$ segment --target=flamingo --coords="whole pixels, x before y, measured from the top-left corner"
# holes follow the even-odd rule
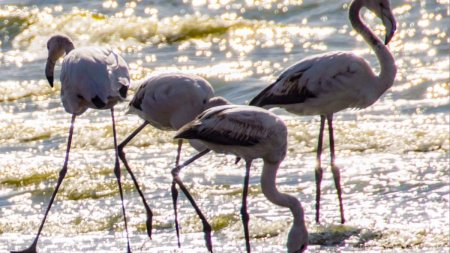
[[[131,252],[125,211],[121,181],[120,165],[118,158],[116,134],[114,116],[114,105],[125,99],[130,82],[127,64],[123,58],[109,48],[91,47],[74,48],[74,44],[68,36],[62,35],[54,35],[47,41],[48,57],[45,70],[46,77],[51,87],[53,87],[54,75],[54,68],[57,60],[65,54],[62,65],[60,78],[61,82],[61,99],[66,112],[72,114],[66,153],[65,160],[59,175],[55,189],[52,195],[36,236],[30,247],[22,251],[10,251],[15,252],[35,253],[37,244],[46,219],[60,186],[68,170],[68,164],[75,119],[89,108],[96,109],[110,109],[111,113],[115,152],[115,163],[114,172],[118,183],[127,238],[127,251]]]
[[[213,88],[206,80],[199,76],[179,73],[168,73],[154,76],[144,81],[140,86],[135,95],[129,104],[129,112],[137,115],[145,121],[118,146],[119,156],[130,175],[143,202],[146,212],[147,219],[146,222],[148,235],[151,239],[152,221],[152,212],[150,208],[126,159],[124,148],[142,129],[149,125],[161,130],[175,131],[192,120],[199,114],[208,108],[229,103],[225,98],[214,96],[214,92]],[[179,229],[177,218],[176,203],[178,193],[174,182],[172,182],[172,195],[175,214],[175,224],[178,242],[180,248]],[[211,244],[210,235],[211,229],[204,216],[199,212],[200,218],[204,221],[207,245],[211,248]],[[191,145],[198,150],[202,150],[205,154],[209,151],[202,145],[191,140]],[[180,139],[178,143],[176,162],[176,166],[178,166],[183,141]]]
[[[260,182],[263,193],[268,200],[277,205],[289,208],[293,216],[293,224],[288,235],[287,246],[289,253],[301,253],[306,249],[308,241],[308,233],[305,225],[303,209],[300,202],[293,196],[279,192],[276,186],[276,177],[277,171],[287,152],[287,129],[283,121],[271,112],[257,107],[241,105],[225,105],[212,108],[200,114],[196,119],[179,129],[174,138],[197,139],[209,149],[219,153],[230,153],[245,159],[246,167],[241,212],[241,218],[243,222],[247,252],[250,252],[250,244],[248,224],[249,216],[247,209],[247,198],[251,164],[254,159],[262,158],[264,163]],[[183,185],[179,175],[180,170],[204,154],[200,153],[172,170],[172,174],[176,182]]]
[[[317,153],[317,165],[315,170],[316,186],[316,223],[319,223],[320,197],[320,188],[323,170],[321,166],[322,143],[325,120],[328,124],[330,149],[330,162],[339,202],[341,223],[345,223],[340,180],[340,170],[335,163],[335,156],[333,126],[333,114],[347,108],[355,108],[360,109],[368,107],[377,101],[393,84],[396,74],[396,67],[394,58],[386,46],[392,38],[396,29],[396,21],[391,10],[389,0],[355,0],[350,4],[349,16],[352,26],[364,39],[374,52],[380,63],[381,71],[377,77],[366,60],[349,52],[333,52],[309,57],[302,60],[283,71],[276,81],[258,94],[249,104],[266,108],[281,107],[292,113],[300,115],[320,115],[321,119]],[[360,12],[363,7],[367,8],[382,20],[386,33],[384,44],[367,26],[361,19]]]

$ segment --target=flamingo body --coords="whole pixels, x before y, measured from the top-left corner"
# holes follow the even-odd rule
[[[215,152],[233,154],[246,160],[253,160],[257,158],[266,158],[270,160],[282,160],[286,153],[286,145],[287,131],[285,125],[279,118],[263,109],[252,107],[233,105],[225,105],[212,108],[199,115],[196,119],[179,130],[175,138],[196,139],[201,140],[207,147]]]
[[[98,47],[84,47],[71,50],[65,57],[62,65],[60,78],[61,82],[61,97],[65,110],[69,113],[77,115],[81,114],[89,108],[98,109],[110,109],[118,102],[126,98],[128,88],[130,84],[130,79],[127,65],[123,58],[121,57],[111,49]]]
[[[286,69],[275,82],[266,88],[249,103],[267,108],[278,107],[282,107],[293,113],[303,115],[328,115],[349,108],[361,109],[372,105],[384,91],[376,88],[377,77],[373,72],[366,60],[350,52],[332,52],[306,58]]]
[[[148,79],[140,86],[130,104],[130,112],[136,114],[143,119],[147,121],[153,126],[162,130],[176,130],[186,123],[193,119],[205,109],[206,105],[214,95],[214,91],[211,85],[204,79],[198,76],[177,73],[165,74],[155,76]]]

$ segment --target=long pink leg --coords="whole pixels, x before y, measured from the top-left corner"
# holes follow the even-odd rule
[[[247,253],[251,253],[250,242],[249,230],[248,226],[249,220],[249,215],[247,209],[247,200],[249,184],[251,162],[246,162],[246,172],[244,180],[244,184],[242,200],[241,213],[241,218],[243,223],[244,229],[244,233],[246,245],[246,249]]]
[[[335,164],[335,154],[334,137],[332,121],[333,119],[333,115],[331,114],[327,116],[328,125],[329,131],[330,153],[331,163],[331,167],[333,175],[335,186],[337,190],[337,192],[339,203],[341,221],[341,225],[345,223],[344,213],[342,199],[342,192],[340,180],[340,170]]]
[[[180,248],[181,247],[180,238],[179,228],[178,217],[177,207],[178,191],[176,188],[176,181],[174,178],[171,185],[171,192],[173,205],[174,213],[175,224],[178,247]],[[178,141],[177,156],[176,158],[175,167],[179,167],[179,163],[183,139],[179,139]]]
[[[127,171],[130,175],[139,194],[141,198],[145,208],[147,217],[146,222],[147,233],[150,239],[152,235],[152,222],[153,214],[148,204],[147,203],[143,193],[140,188],[138,182],[127,161],[125,155],[124,148],[142,129],[150,123],[146,121],[140,126],[121,143],[118,146],[118,151],[119,157],[122,161]]]
[[[74,122],[76,117],[77,116],[73,114],[72,116],[71,123],[69,131],[69,137],[68,137],[66,153],[65,159],[63,167],[59,173],[59,177],[54,191],[52,195],[45,213],[35,238],[33,242],[30,246],[30,247],[24,250],[20,251],[11,251],[11,253],[35,253],[37,252],[36,247],[42,230],[47,217],[58,191],[61,184],[67,172],[68,168],[68,164],[71,145],[72,141],[72,137],[74,128]]]
[[[325,121],[325,116],[321,115],[320,132],[319,131],[318,143],[316,160],[317,164],[315,169],[316,189],[316,223],[320,223],[319,219],[320,215],[320,204],[321,188],[321,184],[323,172],[323,170],[321,166],[321,157],[323,145],[323,136]]]
[[[203,214],[198,206],[192,196],[184,185],[182,181],[179,176],[180,170],[196,160],[206,154],[211,150],[205,149],[196,155],[192,157],[186,161],[182,164],[174,168],[171,173],[173,177],[174,182],[177,184],[191,204],[194,208],[197,214],[201,220],[203,225],[203,229],[205,240],[206,245],[209,252],[213,252],[212,249],[212,244],[211,235],[212,229],[206,218]],[[174,202],[173,206],[175,208],[178,206]],[[172,199],[176,201],[176,197]],[[177,212],[175,209],[175,213]]]
[[[111,114],[112,122],[113,134],[115,153],[115,162],[114,173],[117,179],[121,201],[122,206],[122,210],[124,218],[124,222],[127,240],[127,253],[131,253],[131,248],[129,238],[127,221],[124,203],[123,193],[121,181],[121,174],[119,158],[119,154],[117,144],[116,132],[114,114],[114,110],[115,109],[111,108]]]

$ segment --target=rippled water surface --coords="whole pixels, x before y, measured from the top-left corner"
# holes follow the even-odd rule
[[[211,82],[218,93],[235,103],[243,104],[276,78],[284,68],[309,55],[336,50],[353,51],[367,59],[376,71],[378,62],[363,40],[352,30],[347,17],[349,0],[237,1],[232,0],[72,1],[5,1],[0,5],[0,252],[24,248],[31,243],[51,194],[64,159],[70,117],[62,107],[59,96],[59,80],[53,89],[48,86],[43,71],[47,55],[46,41],[55,32],[67,33],[77,46],[108,45],[120,51],[129,64],[133,83],[130,99],[141,80],[156,73],[175,71],[199,74]],[[289,130],[289,151],[278,173],[278,188],[302,200],[310,236],[309,252],[449,252],[449,77],[448,0],[391,0],[398,23],[398,31],[389,46],[394,55],[399,70],[393,87],[372,107],[359,111],[347,110],[336,114],[335,127],[338,163],[341,168],[347,224],[340,226],[336,194],[329,168],[324,173],[321,226],[314,223],[314,168],[319,119],[315,117],[298,117],[281,110],[275,110],[287,123]],[[113,172],[114,154],[109,112],[90,110],[77,119],[68,173],[45,226],[38,247],[41,252],[125,252],[126,243],[117,185]],[[206,252],[200,223],[186,199],[181,195],[180,210],[182,249],[177,249],[170,195],[170,169],[174,163],[176,147],[172,132],[162,132],[148,126],[126,149],[128,159],[154,212],[155,227],[152,241],[146,237],[144,208],[128,174],[124,180],[127,215],[130,221],[132,249],[136,252]],[[245,247],[239,214],[244,168],[243,161],[235,166],[233,157],[211,154],[184,170],[182,176],[214,228],[213,241],[215,252],[244,252]],[[288,209],[277,207],[266,200],[258,187],[262,161],[255,161],[251,174],[249,204],[251,241],[254,252],[285,252],[285,243],[292,218]],[[126,114],[127,102],[116,106],[119,141],[123,139],[142,122],[137,116]],[[370,12],[363,15],[369,25],[382,37],[384,32],[382,25]],[[194,155],[194,150],[186,145],[181,159]]]

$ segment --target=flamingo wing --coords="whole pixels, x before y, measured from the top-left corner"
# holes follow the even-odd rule
[[[109,75],[109,79],[114,90],[118,92],[122,99],[126,99],[128,89],[130,85],[130,78],[127,63],[122,57],[112,50],[107,50],[107,68]]]
[[[261,106],[280,106],[296,104],[304,104],[303,106],[329,107],[326,111],[333,111],[332,106],[338,106],[334,109],[339,110],[350,107],[360,107],[364,103],[366,93],[370,93],[367,88],[375,77],[371,69],[365,60],[351,53],[328,53],[307,58],[293,65],[284,71],[275,82],[259,93],[250,103],[250,105]],[[342,101],[340,105],[334,105],[335,101]]]
[[[302,68],[294,69],[289,69],[282,73],[278,79],[253,98],[249,105],[260,106],[281,104],[302,103],[307,99],[316,97],[316,95],[309,91],[305,85],[298,85],[297,80],[301,79],[302,75],[311,67],[309,66],[302,66]]]
[[[257,144],[269,136],[269,132],[256,118],[256,113],[250,110],[246,111],[241,110],[237,105],[227,105],[212,108],[202,113],[193,121],[182,127],[177,133],[175,138],[198,139],[217,144],[225,145],[252,146]]]

